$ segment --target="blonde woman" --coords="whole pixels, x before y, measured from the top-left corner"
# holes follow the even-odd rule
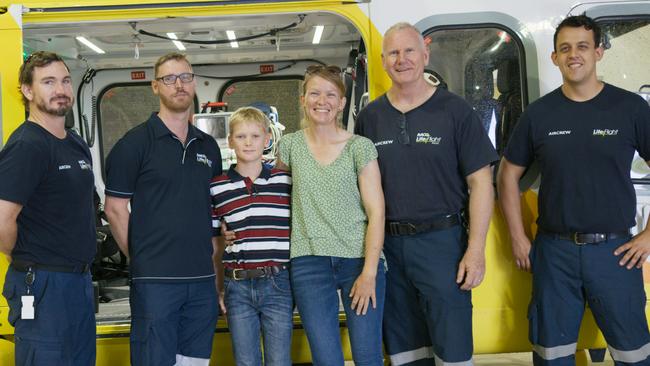
[[[310,345],[314,365],[344,365],[339,326],[339,289],[346,315],[355,365],[383,365],[381,332],[385,285],[385,273],[381,252],[384,236],[384,202],[376,151],[372,142],[366,138],[349,133],[336,122],[346,103],[345,88],[341,78],[341,70],[335,66],[310,66],[304,80],[301,101],[305,113],[304,129],[284,137],[280,143],[279,166],[291,170],[293,179],[292,205],[291,260],[291,279],[294,296]]]

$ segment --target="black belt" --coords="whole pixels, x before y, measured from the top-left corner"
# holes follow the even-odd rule
[[[629,230],[607,233],[584,233],[580,232],[558,233],[551,232],[544,230],[540,228],[539,232],[546,235],[552,236],[554,239],[571,241],[578,245],[590,244],[594,244],[607,241],[612,239],[629,238],[630,236]]]
[[[280,272],[289,268],[289,266],[285,264],[280,265],[261,267],[253,269],[236,269],[225,268],[225,276],[232,279],[237,280],[242,280],[269,276],[278,274]]]
[[[90,264],[78,265],[73,265],[69,266],[63,265],[50,265],[40,264],[18,260],[13,260],[10,265],[14,270],[21,272],[27,272],[31,270],[39,270],[55,272],[76,273],[87,273],[90,269]]]
[[[410,235],[431,231],[441,230],[453,227],[461,223],[460,216],[459,214],[453,214],[438,218],[433,220],[433,221],[421,223],[414,223],[394,221],[386,221],[386,232],[391,235],[395,236]]]

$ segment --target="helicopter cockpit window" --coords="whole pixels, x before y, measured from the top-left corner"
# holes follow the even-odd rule
[[[426,68],[434,71],[443,78],[449,90],[465,98],[480,116],[483,126],[500,155],[503,151],[511,132],[519,117],[525,103],[525,81],[521,67],[524,63],[523,47],[514,34],[504,29],[491,26],[482,27],[474,25],[465,27],[438,27],[424,33],[425,40],[429,45],[430,53],[429,64]]]
[[[650,49],[646,46],[650,41],[650,19],[613,18],[615,19],[597,19],[602,28],[603,42],[605,49],[604,55],[597,67],[598,78],[603,81],[638,94],[650,102]],[[648,195],[650,191],[650,169],[646,163],[637,153],[634,158],[631,171],[631,178],[642,184],[643,190],[637,190],[637,194]]]

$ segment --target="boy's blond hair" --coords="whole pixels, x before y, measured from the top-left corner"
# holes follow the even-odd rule
[[[234,112],[230,117],[229,122],[229,130],[231,134],[236,126],[244,122],[252,123],[256,123],[262,128],[265,133],[269,133],[270,122],[269,118],[261,111],[254,107],[241,107]]]

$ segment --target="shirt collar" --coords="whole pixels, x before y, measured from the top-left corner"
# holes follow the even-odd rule
[[[235,182],[238,181],[243,180],[245,177],[242,176],[235,170],[236,164],[232,164],[234,165],[231,165],[228,171],[227,175],[231,181]],[[268,180],[271,176],[271,169],[268,167],[263,163],[262,164],[262,169],[258,178],[264,178],[262,179]]]
[[[171,136],[175,136],[167,127],[164,123],[159,117],[157,112],[153,112],[149,120],[154,131],[155,138],[160,138],[167,135]],[[189,124],[188,133],[187,139],[188,141],[194,138],[203,139],[204,136],[198,128],[191,124]]]

